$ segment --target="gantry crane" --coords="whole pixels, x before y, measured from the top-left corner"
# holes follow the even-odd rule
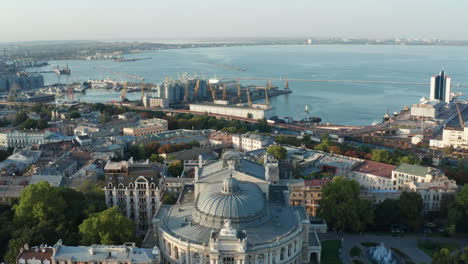
[[[223,95],[222,100],[227,100],[227,93],[226,84],[223,84],[222,88],[223,86]]]
[[[252,102],[250,93],[250,89],[251,88],[247,87],[247,92],[246,90],[247,94],[247,98],[248,104],[251,108],[252,106]]]
[[[270,88],[271,84],[271,81],[268,80],[267,83],[267,85],[265,89],[265,103],[268,107],[269,103],[269,97],[268,92]]]
[[[141,84],[140,83],[142,94],[142,100],[143,98],[145,93],[143,84],[144,78],[127,74],[123,73],[116,72],[105,69],[104,68],[96,67],[95,69],[97,70],[106,72],[122,76],[138,80],[140,80]],[[121,93],[121,100],[124,101],[127,97],[127,81],[125,81]]]
[[[208,82],[208,88],[211,92],[213,101],[217,100],[216,99],[216,92],[215,90],[209,81]]]
[[[200,86],[200,81],[197,77],[196,82],[194,89],[194,100],[198,101],[198,93]]]
[[[456,104],[456,106],[458,114],[460,125],[463,129],[465,126],[465,121],[463,119],[462,113],[461,113],[459,105],[461,103],[459,102],[454,103]]]
[[[241,87],[239,81],[236,81],[237,87],[237,92],[239,103],[240,103],[242,102],[241,97]]]

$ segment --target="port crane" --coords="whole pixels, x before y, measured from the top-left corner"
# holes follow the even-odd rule
[[[460,126],[463,128],[465,127],[465,121],[463,119],[462,113],[461,113],[459,105],[461,103],[459,102],[454,103],[456,104],[456,106],[458,114]]]
[[[239,103],[240,103],[242,102],[241,97],[241,87],[239,81],[236,81],[237,88],[237,92]]]
[[[194,98],[197,102],[198,100],[198,93],[200,86],[200,81],[197,77],[196,83],[194,89]]]
[[[214,89],[209,81],[208,80],[207,86],[208,84],[208,88],[211,92],[213,101],[217,100],[216,99],[216,93],[215,89]]]
[[[96,70],[110,73],[126,77],[133,79],[139,80],[141,82],[140,87],[141,85],[141,93],[142,101],[145,94],[145,91],[143,83],[144,79],[144,78],[136,76],[118,72],[113,71],[98,67],[95,67]],[[123,102],[126,98],[127,100],[127,81],[124,81],[124,84],[121,93],[121,99]]]

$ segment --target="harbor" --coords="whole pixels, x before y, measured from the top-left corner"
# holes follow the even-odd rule
[[[280,96],[273,96],[270,100],[276,114],[281,117],[291,117],[297,120],[305,119],[304,107],[307,103],[311,108],[311,116],[320,116],[327,123],[354,125],[358,126],[370,125],[375,121],[381,121],[383,113],[399,111],[405,105],[410,105],[419,100],[426,91],[427,86],[409,84],[414,82],[428,85],[427,75],[444,64],[446,69],[458,77],[454,85],[455,92],[463,92],[464,87],[456,84],[468,84],[468,77],[456,66],[462,55],[458,51],[466,47],[425,47],[417,51],[408,47],[391,48],[387,46],[370,46],[365,49],[361,46],[326,46],[242,47],[166,50],[154,52],[140,53],[138,57],[152,57],[152,59],[120,64],[107,60],[80,60],[50,61],[51,65],[68,65],[72,71],[70,82],[84,82],[90,79],[98,80],[109,79],[139,83],[140,81],[131,78],[95,70],[99,67],[144,78],[146,83],[162,84],[165,80],[177,80],[179,76],[186,72],[193,77],[197,76],[201,79],[244,78],[248,80],[239,80],[242,86],[254,85],[266,86],[266,79],[270,79],[273,86],[284,88],[287,74],[293,93]],[[87,95],[77,95],[81,100],[93,102],[119,100],[120,96],[119,91],[96,92],[87,91]],[[295,79],[326,80],[348,80],[352,81],[399,82],[408,84],[376,83],[302,82]],[[223,54],[216,63],[249,70],[244,72],[197,62],[202,61],[214,62],[210,54]],[[54,74],[43,74],[46,85],[59,82],[66,83],[66,76],[58,76]],[[354,61],[363,56],[369,59],[364,70],[337,55],[342,54]],[[141,93],[129,93],[129,100],[141,99]],[[28,71],[50,70],[50,66],[28,69]],[[378,66],[381,61],[390,59],[389,65],[383,68]],[[446,58],[442,61],[435,54],[445,54]],[[265,100],[263,95],[251,99]],[[421,57],[426,55],[427,59],[422,61]],[[373,56],[384,52],[386,55]],[[249,80],[258,77],[260,80]]]

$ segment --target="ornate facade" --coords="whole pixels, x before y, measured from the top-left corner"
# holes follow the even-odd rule
[[[117,206],[122,213],[136,223],[137,229],[140,233],[145,233],[150,225],[152,217],[155,213],[160,204],[160,192],[159,183],[160,175],[156,167],[147,161],[144,163],[134,163],[131,158],[129,161],[113,162],[107,163],[104,169],[106,174],[105,178],[106,184],[105,188],[106,204],[110,207]]]
[[[153,229],[157,245],[161,249],[162,263],[199,264],[287,264],[309,263],[312,251],[320,259],[320,244],[316,235],[309,236],[309,221],[303,207],[290,207],[286,198],[287,187],[275,186],[265,178],[264,171],[260,173],[255,171],[256,167],[240,163],[249,162],[231,154],[224,156],[222,160],[197,169],[194,186],[186,186],[180,196],[177,204],[173,206],[162,206],[153,219]],[[243,169],[249,166],[250,170]]]

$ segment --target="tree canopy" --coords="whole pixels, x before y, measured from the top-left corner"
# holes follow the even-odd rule
[[[468,223],[468,184],[465,184],[462,188],[457,194],[453,203],[449,210],[448,215],[448,220],[450,233],[454,233],[457,231],[465,232],[468,231],[468,225],[465,223]]]
[[[359,183],[354,180],[341,177],[336,177],[330,182],[325,184],[322,188],[322,199],[320,200],[319,215],[326,220],[329,225],[341,230],[351,231],[355,232],[364,230],[366,226],[372,222],[373,218],[373,211],[370,201],[359,199]]]
[[[9,263],[15,263],[19,248],[26,243],[33,245],[45,243],[52,244],[61,238],[67,245],[77,245],[80,240],[80,236],[78,227],[86,218],[95,213],[106,209],[104,194],[101,185],[94,183],[87,182],[77,190],[67,188],[51,186],[48,182],[43,181],[38,183],[29,185],[23,190],[20,198],[18,204],[13,207],[10,225],[6,225],[0,224],[0,243],[4,237],[9,237],[8,250],[5,256],[5,260]],[[0,218],[9,217],[6,210],[5,213],[0,213]]]
[[[423,204],[421,196],[415,192],[403,192],[400,197],[399,201],[400,215],[401,222],[411,228],[412,230],[417,231],[421,225],[423,220],[421,214],[423,208]]]
[[[283,146],[277,145],[271,145],[267,150],[268,154],[272,155],[275,159],[279,160],[283,160],[286,159],[287,155],[287,151]]]
[[[182,162],[180,160],[176,160],[171,162],[170,162],[168,166],[168,171],[171,176],[176,177],[180,176],[182,174],[184,166]]]
[[[115,206],[104,211],[93,214],[80,225],[79,226],[79,232],[82,238],[81,243],[85,245],[97,244],[118,245],[128,241],[135,241],[136,238],[134,234],[135,224],[130,220],[121,214]]]

